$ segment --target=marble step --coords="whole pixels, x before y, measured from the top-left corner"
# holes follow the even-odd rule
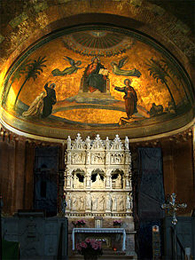
[[[102,256],[97,259],[100,260],[119,260],[117,259],[124,260],[129,260],[127,259],[131,260],[129,259],[133,260],[137,260],[137,258],[135,258],[132,256],[120,256],[122,255],[118,256],[114,256],[106,255],[108,256],[104,255],[106,256]],[[72,260],[82,260],[85,258],[81,255],[77,255],[79,256],[70,257],[67,259]]]

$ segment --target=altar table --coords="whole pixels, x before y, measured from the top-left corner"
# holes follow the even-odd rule
[[[122,251],[125,251],[126,249],[126,244],[125,246],[126,238],[126,232],[124,228],[73,228],[72,235],[72,250],[75,250],[75,234],[78,233],[100,233],[98,234],[103,233],[117,233],[115,234],[122,233],[123,235],[123,240],[122,247]]]

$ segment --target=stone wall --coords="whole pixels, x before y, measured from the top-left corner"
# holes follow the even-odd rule
[[[2,227],[3,238],[8,241],[19,242],[20,246],[20,259],[26,260],[29,259],[60,259],[61,256],[63,259],[67,259],[67,227],[68,223],[66,218],[44,218],[44,215],[40,212],[25,212],[20,212],[17,216],[7,218],[3,218]]]

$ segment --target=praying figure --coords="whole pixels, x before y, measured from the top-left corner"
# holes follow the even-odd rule
[[[23,117],[28,118],[37,117],[41,117],[43,109],[44,104],[43,99],[46,95],[46,94],[43,90],[40,95],[39,94],[31,104],[27,111],[24,111],[22,114]]]
[[[44,86],[44,87],[46,91],[47,94],[43,99],[44,106],[43,104],[42,118],[45,118],[49,116],[52,112],[52,108],[53,106],[56,102],[56,95],[55,90],[56,84],[54,83],[50,84],[50,86],[48,86],[49,82]]]

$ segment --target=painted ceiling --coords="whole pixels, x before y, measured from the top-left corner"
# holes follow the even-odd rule
[[[4,109],[4,120],[18,129],[31,133],[49,136],[58,137],[62,134],[64,129],[75,130],[102,130],[110,131],[109,129],[118,131],[122,129],[129,130],[133,129],[139,135],[138,128],[142,129],[142,136],[144,136],[143,129],[149,127],[148,134],[159,133],[160,124],[165,126],[164,132],[175,127],[175,119],[184,115],[191,109],[192,103],[191,85],[188,76],[176,59],[158,43],[144,35],[120,28],[94,25],[67,29],[54,33],[41,40],[22,53],[10,68],[4,83],[2,105]],[[127,92],[127,81],[131,87]],[[173,125],[168,129],[167,124]]]

